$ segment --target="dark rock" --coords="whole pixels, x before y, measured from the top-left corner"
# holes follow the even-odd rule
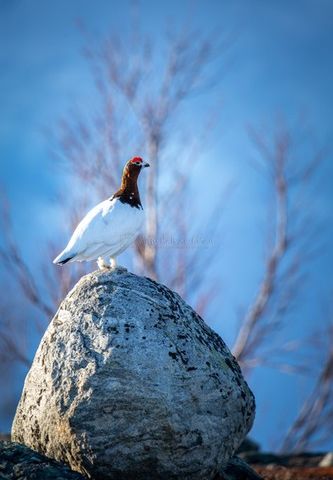
[[[322,467],[333,467],[333,452],[330,452],[326,454],[325,455],[321,460],[319,463],[319,466]]]
[[[227,465],[223,470],[220,475],[216,480],[263,480],[263,478],[244,461],[240,457],[235,456],[231,459],[230,459]]]
[[[318,466],[325,456],[325,453],[306,453],[292,454],[288,455],[278,454],[267,452],[244,452],[239,454],[240,457],[248,463],[252,465],[268,465],[272,466],[275,465],[289,467],[314,467]]]
[[[252,452],[258,452],[260,451],[260,447],[259,444],[252,439],[248,437],[247,436],[241,444],[237,451],[237,453]]]
[[[101,271],[85,276],[68,295],[44,335],[27,378],[13,425],[12,438],[54,458],[69,464],[74,469],[91,476],[96,480],[125,479],[209,480],[214,477],[232,456],[252,426],[255,408],[253,396],[244,379],[236,361],[220,337],[176,294],[164,286],[146,278],[139,277],[122,270],[111,272]]]
[[[38,453],[23,445],[17,443],[6,441],[0,441],[0,480],[84,480],[84,477],[80,474],[71,470],[66,466],[58,462]]]

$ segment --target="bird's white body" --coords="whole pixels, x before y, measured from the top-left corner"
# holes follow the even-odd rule
[[[121,202],[119,198],[114,198],[103,201],[90,210],[78,225],[75,230],[65,249],[54,259],[53,263],[61,263],[77,261],[81,262],[99,259],[99,267],[102,259],[110,257],[114,259],[128,247],[134,240],[141,228],[144,220],[144,214],[142,208],[133,207],[127,203]]]

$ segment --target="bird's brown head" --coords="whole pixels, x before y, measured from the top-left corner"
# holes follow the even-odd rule
[[[149,164],[144,162],[141,157],[132,157],[126,164],[123,171],[121,186],[120,189],[110,198],[119,198],[122,203],[127,203],[133,207],[142,208],[137,182],[138,177],[142,168],[149,167]]]
[[[123,175],[123,177],[129,177],[132,179],[137,179],[139,174],[142,169],[143,168],[151,166],[148,163],[144,162],[142,158],[140,157],[132,157],[126,164],[124,168]]]

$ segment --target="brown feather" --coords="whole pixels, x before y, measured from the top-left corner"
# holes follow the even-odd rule
[[[143,166],[138,165],[128,162],[125,166],[123,172],[121,185],[117,192],[109,199],[112,200],[117,197],[123,203],[127,203],[132,207],[139,208],[137,209],[143,208],[142,206],[139,192],[137,182],[138,177]]]

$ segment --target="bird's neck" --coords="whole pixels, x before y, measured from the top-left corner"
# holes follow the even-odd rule
[[[131,175],[127,172],[123,174],[122,179],[120,190],[121,190],[125,193],[136,193],[139,195],[138,187],[137,182],[138,176],[136,175]]]
[[[129,175],[127,172],[123,174],[122,179],[121,185],[118,191],[114,194],[113,198],[118,198],[122,203],[126,203],[133,207],[142,208],[137,182],[137,176]]]

